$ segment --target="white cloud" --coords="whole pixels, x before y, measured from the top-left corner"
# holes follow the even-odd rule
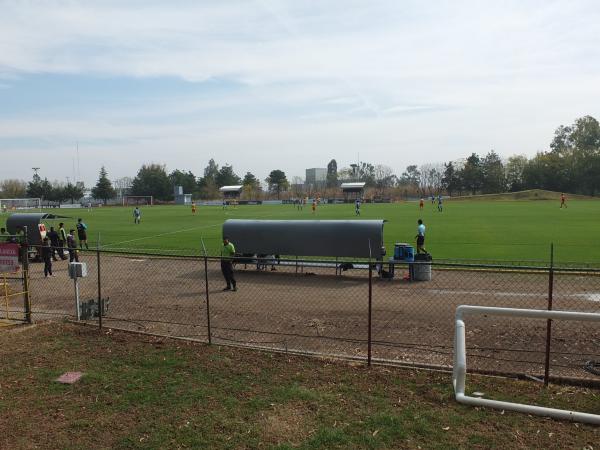
[[[98,146],[88,158],[92,178],[99,161],[119,155],[114,164],[129,174],[146,158],[165,158],[171,167],[188,162],[198,173],[205,160],[214,155],[239,162],[240,169],[265,173],[268,166],[281,165],[294,174],[302,174],[302,167],[323,165],[331,156],[343,160],[347,153],[391,164],[400,171],[407,163],[450,159],[495,147],[498,152],[532,153],[546,146],[555,127],[584,114],[599,115],[600,95],[597,84],[600,67],[600,5],[594,1],[425,2],[409,1],[264,1],[206,2],[181,1],[0,1],[0,93],[11,87],[13,78],[32,73],[150,77],[173,76],[194,82],[217,79],[243,84],[243,89],[206,97],[177,98],[150,109],[147,102],[112,110],[97,107],[82,118],[79,111],[62,111],[59,116],[41,120],[39,114],[0,121],[0,137],[42,139],[60,146],[69,141],[111,139],[111,145]],[[16,151],[16,146],[0,143],[0,152]],[[43,150],[19,148],[20,152],[43,155]],[[3,166],[0,177],[15,169]]]

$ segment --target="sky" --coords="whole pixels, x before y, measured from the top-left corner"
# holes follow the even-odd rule
[[[585,115],[600,116],[600,1],[483,1],[324,0],[314,1],[230,0],[208,1],[101,0],[0,0],[0,178],[32,178],[32,167],[40,167],[40,176],[53,180],[79,179],[93,185],[103,164],[112,179],[134,175],[143,163],[158,163],[201,175],[209,159],[232,166],[241,177],[249,170],[263,180],[273,168],[284,170],[290,179],[311,167],[323,167],[334,157],[341,168],[359,160],[389,166],[399,175],[409,164],[439,163],[493,150],[505,158],[516,153],[531,156],[547,149],[556,128]]]

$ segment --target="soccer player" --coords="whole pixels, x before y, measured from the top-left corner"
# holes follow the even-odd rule
[[[134,224],[140,224],[141,222],[141,211],[137,205],[133,212],[134,222]]]
[[[67,245],[69,256],[69,262],[79,262],[78,254],[77,249],[77,245],[76,240],[74,235],[76,231],[72,228],[67,236]]]
[[[196,213],[196,203],[194,202],[193,201],[191,205],[192,213],[193,214],[195,215]]]
[[[317,203],[316,199],[313,199],[312,206],[312,213],[315,214],[316,212]]]
[[[563,208],[563,205],[567,209],[566,198],[564,193],[561,193],[561,195],[560,200],[561,198],[560,208]]]
[[[425,234],[426,228],[421,219],[418,220],[417,236],[416,234],[417,244],[417,253],[427,253],[427,252],[424,247],[425,238]]]
[[[79,241],[79,245],[82,250],[83,248],[84,243],[86,248],[86,249],[90,250],[87,241],[87,224],[83,223],[81,218],[79,218],[76,227]]]
[[[424,200],[425,199],[421,198],[419,204],[420,211],[421,210],[423,210],[424,206]]]
[[[226,286],[222,291],[237,291],[236,281],[234,277],[233,264],[233,258],[235,255],[235,249],[234,244],[230,242],[228,237],[223,237],[223,246],[221,254],[221,270],[226,282]]]
[[[433,205],[435,202],[435,198],[434,194],[431,194],[431,204]]]
[[[438,212],[443,212],[442,197],[440,193],[438,196]]]
[[[59,236],[59,246],[60,244],[59,255],[61,259],[61,260],[65,260],[66,258],[64,251],[67,241],[67,233],[64,227],[64,223],[59,223],[59,228],[58,232]]]
[[[360,216],[360,212],[361,202],[359,198],[358,197],[355,201],[355,214],[356,216]]]

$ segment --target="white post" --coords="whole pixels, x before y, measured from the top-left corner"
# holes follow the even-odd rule
[[[79,292],[78,279],[76,276],[74,279],[75,295],[76,307],[76,311],[77,321],[80,321],[81,314],[79,296]]]
[[[466,369],[466,348],[464,316],[471,314],[481,314],[506,317],[524,317],[534,319],[560,319],[576,321],[589,321],[600,322],[600,314],[568,311],[555,311],[509,308],[473,306],[467,305],[457,306],[456,312],[454,350],[453,384],[455,393],[455,398],[457,402],[473,406],[480,406],[550,417],[561,420],[567,420],[600,425],[600,415],[531,405],[484,399],[465,395]]]

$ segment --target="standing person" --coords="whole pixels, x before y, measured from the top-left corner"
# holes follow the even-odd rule
[[[359,198],[358,197],[355,201],[355,214],[356,216],[360,216],[360,212],[361,202]]]
[[[235,255],[235,249],[234,244],[230,242],[228,237],[223,237],[223,246],[221,254],[221,269],[226,282],[226,286],[222,291],[228,291],[230,290],[237,291],[236,282],[234,277],[233,264],[233,258]]]
[[[90,250],[87,241],[87,224],[83,223],[81,218],[79,218],[77,223],[76,226],[80,248],[83,249],[83,245],[85,244],[86,249]]]
[[[140,224],[141,220],[141,211],[137,205],[133,212],[134,222],[134,224]]]
[[[443,212],[442,197],[440,193],[438,196],[438,212]]]
[[[50,241],[52,250],[52,259],[57,262],[57,254],[61,255],[60,254],[59,252],[60,242],[59,235],[52,225],[47,235]]]
[[[192,202],[191,207],[193,216],[194,215],[196,214],[196,203],[194,202]]]
[[[424,200],[425,199],[421,198],[419,204],[420,211],[421,210],[423,210],[424,206]]]
[[[52,272],[52,259],[53,249],[50,244],[48,237],[44,237],[42,244],[41,253],[44,264],[44,273],[45,277],[54,276]]]
[[[66,247],[67,237],[67,233],[64,227],[64,223],[60,222],[62,223],[59,223],[59,232],[58,230],[59,238],[59,255],[62,260],[65,260],[66,258],[64,251],[65,245]]]
[[[72,228],[67,236],[67,245],[69,256],[69,262],[79,262],[77,250],[77,243],[75,237],[75,230],[73,229]]]
[[[417,252],[418,254],[423,253],[427,254],[427,252],[424,247],[425,238],[425,234],[426,228],[421,219],[418,220],[417,236],[416,234],[417,244]]]
[[[561,198],[560,208],[563,208],[563,205],[567,209],[566,198],[564,193],[561,193],[561,195],[560,200]]]
[[[435,198],[434,194],[431,194],[431,204],[433,205],[435,202]]]
[[[315,214],[316,212],[317,203],[316,199],[313,199],[312,204],[312,213]]]

